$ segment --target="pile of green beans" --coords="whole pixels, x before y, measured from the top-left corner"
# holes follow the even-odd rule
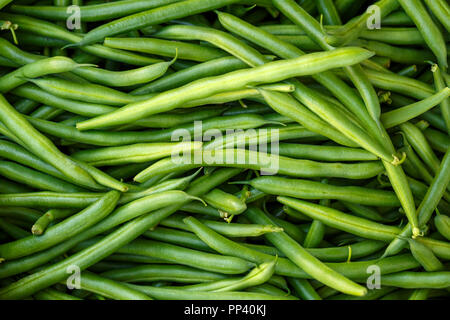
[[[0,300],[394,300],[444,300],[450,298],[450,95],[448,63],[450,44],[450,5],[444,0],[88,0],[0,0]],[[79,268],[80,287],[75,290],[66,285],[71,267]],[[78,7],[81,18],[73,23],[72,6]],[[373,277],[380,287],[373,290]]]

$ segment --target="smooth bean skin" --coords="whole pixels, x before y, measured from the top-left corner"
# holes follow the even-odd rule
[[[106,47],[118,49],[135,51],[150,54],[159,55],[167,57],[178,57],[179,59],[192,61],[203,62],[226,56],[227,54],[224,52],[215,48],[207,47],[189,43],[164,40],[152,38],[105,38],[103,43]]]
[[[89,22],[102,21],[121,17],[135,13],[140,11],[149,9],[172,3],[178,2],[181,0],[160,0],[148,2],[147,0],[126,0],[119,3],[103,3],[80,6],[80,17],[82,22]],[[47,20],[64,21],[68,18],[67,7],[43,6],[35,5],[31,6],[25,5],[12,5],[11,10],[12,12],[31,16]]]
[[[90,144],[100,146],[115,146],[139,143],[153,142],[174,141],[178,134],[183,136],[185,134],[194,135],[195,131],[199,126],[194,123],[181,124],[173,127],[161,130],[150,130],[146,132],[138,131],[133,131],[107,132],[99,130],[90,130],[86,132],[80,132],[73,126],[36,119],[29,117],[28,120],[39,130],[54,136],[72,141]],[[230,116],[212,117],[201,122],[202,133],[212,129],[223,131],[232,128],[236,130],[243,129],[251,129],[260,127],[268,123],[262,116],[247,114]],[[146,120],[136,122],[138,125],[142,124],[147,125]]]
[[[201,148],[203,142],[196,141],[191,142],[178,142],[138,144],[114,147],[107,147],[98,149],[86,150],[82,150],[77,152],[72,155],[75,159],[88,163],[94,166],[113,165],[117,165],[129,163],[138,163],[147,162],[180,153],[188,153]]]
[[[381,120],[385,128],[388,129],[396,126],[412,119],[418,116],[434,107],[439,104],[450,96],[450,88],[446,87],[446,88],[435,94],[425,99],[410,105],[387,112],[381,115]]]
[[[293,158],[307,159],[321,161],[329,161],[333,162],[338,161],[366,161],[377,160],[376,156],[365,150],[354,148],[350,148],[338,146],[314,145],[301,144],[279,143],[279,151],[280,155]]]
[[[276,199],[283,204],[290,206],[308,216],[321,221],[328,226],[370,239],[384,241],[392,241],[401,231],[401,229],[396,227],[384,225],[361,218],[346,214],[334,209],[322,206],[305,201],[280,196]]]
[[[204,151],[201,156],[202,161],[198,163],[191,163],[178,164],[174,164],[170,158],[163,159],[157,162],[137,175],[134,180],[140,182],[144,182],[156,172],[161,173],[168,173],[177,170],[191,169],[203,166],[217,166],[234,167],[275,172],[279,174],[297,177],[339,177],[353,179],[363,179],[373,177],[383,170],[382,164],[378,162],[363,162],[354,164],[336,163],[323,163],[306,160],[293,159],[280,156],[278,158],[278,170],[274,165],[273,159],[269,155],[251,151],[236,149],[226,149],[219,151]],[[234,159],[239,159],[244,160],[237,163]],[[226,161],[232,158],[233,162]]]
[[[45,174],[20,165],[13,162],[5,161],[0,161],[0,174],[5,177],[9,179],[29,186],[36,189],[45,191],[62,192],[70,193],[73,192],[82,192],[86,190],[64,181],[57,178],[52,177]]]
[[[345,277],[335,272],[331,269],[320,262],[319,260],[312,256],[302,247],[283,232],[271,235],[266,234],[265,236],[268,240],[288,257],[292,261],[298,266],[320,281],[340,291],[353,295],[362,296],[368,292],[365,289],[356,285],[351,281]],[[246,212],[246,216],[253,222],[270,224],[271,220],[260,210],[253,208]]]
[[[424,226],[430,219],[434,210],[437,206],[442,197],[445,192],[450,181],[450,152],[448,149],[441,162],[441,164],[422,201],[417,211],[418,218],[420,226]],[[385,251],[384,255],[386,256],[395,254],[401,251],[404,246],[404,241],[400,239],[396,239],[390,243],[390,244]],[[409,224],[404,227],[400,235],[404,237],[409,237],[411,234],[411,227]]]
[[[198,79],[218,75],[245,68],[246,64],[240,60],[234,57],[224,57],[197,64],[191,67],[183,69],[154,81],[132,91],[131,94],[139,95],[143,94],[167,91],[168,90],[181,86]]]
[[[19,240],[0,245],[0,255],[3,259],[8,260],[16,259],[45,249],[60,242],[65,240],[74,235],[85,230],[112,212],[120,195],[117,191],[111,191],[96,202],[79,213],[48,229],[45,235],[38,237],[32,236]]]
[[[408,15],[414,22],[418,29],[421,33],[428,46],[433,52],[437,58],[437,59],[444,70],[447,68],[447,52],[445,42],[441,32],[432,19],[428,13],[425,7],[421,1],[415,0],[408,1],[402,0],[398,1],[404,10]]]
[[[411,252],[414,257],[422,266],[427,272],[442,271],[444,268],[443,264],[439,260],[434,254],[432,250],[425,245],[412,239],[408,239],[408,241]]]
[[[215,1],[190,0],[186,3],[180,2],[145,11],[113,21],[91,30],[83,39],[78,42],[78,46],[83,46],[97,42],[102,41],[105,37],[114,35],[170,21],[170,20],[182,18],[188,15],[191,15],[219,8],[236,2],[239,0],[223,0]]]
[[[130,254],[138,254],[158,258],[208,271],[226,274],[239,274],[248,271],[254,264],[239,258],[223,256],[202,252],[152,240],[136,240],[121,248],[116,252]]]
[[[446,239],[450,241],[450,217],[443,215],[440,214],[435,216],[434,221],[436,227],[441,235],[445,237]]]
[[[450,31],[450,23],[448,19],[448,17],[450,14],[450,9],[449,4],[442,0],[433,1],[431,0],[425,0],[425,4],[442,24],[449,33]]]
[[[95,183],[92,177],[83,169],[76,164],[65,155],[46,137],[39,132],[26,121],[21,114],[14,109],[3,96],[0,96],[0,119],[4,125],[18,137],[28,149],[43,160],[55,167],[74,182],[83,186],[91,186]]]
[[[166,281],[181,283],[200,283],[221,280],[227,277],[218,273],[210,272],[180,265],[167,265],[165,264],[161,265],[153,264],[151,265],[146,265],[125,269],[113,270],[102,273],[102,276],[116,281],[133,283],[140,282],[149,282],[165,280]]]
[[[132,288],[139,290],[152,297],[159,300],[297,300],[289,296],[276,296],[262,293],[246,292],[234,291],[236,292],[199,292],[168,288],[160,288],[152,286],[138,286],[132,285]]]
[[[92,82],[106,86],[119,87],[131,86],[151,82],[165,74],[174,61],[162,62],[132,70],[120,71],[112,71],[89,67],[78,68],[75,73],[80,76]]]
[[[76,210],[72,209],[53,209],[49,210],[36,220],[31,229],[32,234],[35,235],[42,235],[52,221],[56,220],[60,220],[69,216],[76,213]]]
[[[247,209],[245,202],[232,195],[221,190],[216,188],[206,194],[202,197],[208,204],[228,214],[235,215],[241,214],[243,212]]]
[[[318,72],[345,65],[357,63],[371,57],[373,54],[365,50],[353,48],[344,48],[325,53],[315,53],[294,59],[271,62],[264,65],[249,69],[240,70],[228,73],[224,75],[198,80],[177,89],[167,91],[143,102],[131,104],[115,112],[76,124],[78,129],[84,130],[114,125],[125,124],[145,116],[171,110],[191,100],[203,98],[210,96],[217,93],[239,89],[250,83],[273,83],[296,76],[311,74]],[[326,64],[323,63],[325,58]]]
[[[36,78],[47,75],[51,74],[67,72],[71,71],[76,68],[82,66],[70,59],[65,57],[53,57],[51,58],[45,59],[34,62],[17,69],[11,73],[5,75],[0,78],[0,92],[5,93],[22,84],[26,83],[26,78]]]
[[[48,22],[26,16],[12,14],[0,12],[0,19],[6,19],[14,22],[20,24],[21,30],[27,31],[31,33],[36,33],[40,35],[67,41],[73,43],[79,42],[82,38],[81,36],[69,31],[65,28],[59,26]],[[157,62],[161,62],[161,60],[132,53],[116,49],[108,48],[97,43],[96,45],[80,47],[80,50],[92,55],[132,65],[141,66],[146,66]],[[17,48],[10,48],[8,49],[14,53],[14,58],[18,58],[23,62],[23,53],[18,55]],[[27,60],[31,57],[36,58],[36,56],[28,54],[26,56]],[[10,44],[5,40],[10,45]]]
[[[442,289],[446,288],[450,286],[450,271],[426,272],[418,272],[407,271],[403,272],[395,273],[386,275],[381,278],[381,285],[392,286],[409,289],[419,288]]]
[[[25,297],[33,293],[60,281],[67,276],[66,267],[76,263],[82,269],[89,267],[115,251],[119,248],[135,239],[141,234],[153,227],[163,219],[169,216],[179,209],[182,205],[173,204],[138,218],[127,223],[94,245],[54,265],[47,267],[40,271],[22,279],[4,288],[0,289],[0,298],[17,299],[21,297]],[[48,261],[62,254],[78,243],[97,234],[80,235],[56,247],[53,251],[53,255],[39,255],[35,257],[31,257],[24,263],[16,264],[12,263],[5,267],[7,263],[3,263],[0,267],[4,273],[8,274],[19,272],[19,269],[24,270],[28,270]],[[200,178],[193,182],[187,191],[190,195],[199,196],[207,192],[211,189],[221,184],[241,172],[239,169],[222,169],[215,172],[209,176],[207,180]],[[183,200],[184,204],[191,200]]]
[[[415,241],[419,242],[425,245],[433,251],[433,252],[438,258],[446,260],[450,260],[450,246],[447,242],[434,239],[425,237],[420,237],[415,239]]]
[[[92,117],[113,111],[117,108],[104,104],[100,104],[84,102],[80,102],[75,100],[63,98],[52,94],[31,83],[29,83],[12,90],[12,94],[35,101],[38,101],[52,107],[70,112],[81,116]],[[33,113],[29,115],[33,118]]]
[[[80,276],[80,285],[81,289],[99,294],[108,298],[118,300],[153,300],[143,293],[128,286],[119,282],[114,281],[110,279],[99,276],[93,273],[84,271]]]
[[[400,204],[394,193],[388,191],[352,186],[336,186],[329,184],[324,184],[320,182],[298,179],[291,179],[279,177],[273,177],[263,176],[254,179],[249,182],[251,186],[268,194],[288,196],[304,199],[331,199],[342,200],[361,204],[379,206],[399,206]]]

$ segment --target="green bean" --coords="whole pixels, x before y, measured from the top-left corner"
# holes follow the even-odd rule
[[[376,210],[375,209],[358,204],[349,202],[342,201],[339,203],[342,203],[345,207],[351,211],[351,213],[362,218],[382,223],[385,222],[393,222],[391,221],[393,220],[383,216]]]
[[[85,101],[91,103],[99,104],[103,103],[107,105],[116,106],[121,106],[134,101],[142,100],[141,98],[137,98],[123,92],[103,86],[94,84],[80,84],[53,77],[43,77],[45,78],[33,79],[27,79],[31,82],[49,93],[62,98],[81,101]]]
[[[144,132],[140,131],[127,131],[113,132],[97,131],[91,130],[87,132],[80,132],[74,127],[42,120],[27,118],[39,130],[54,136],[72,141],[87,143],[92,145],[105,146],[117,146],[138,143],[154,142],[171,141],[172,137],[178,132],[185,132],[193,135],[198,126],[194,124],[183,124],[168,129]],[[202,132],[206,132],[211,129],[224,130],[229,128],[242,129],[256,128],[268,123],[261,116],[255,115],[236,115],[238,116],[216,117],[202,121],[201,126]]]
[[[354,43],[374,52],[379,56],[387,57],[394,62],[410,64],[424,64],[426,61],[433,60],[434,57],[431,51],[425,50],[424,49],[404,48],[396,46],[381,42],[369,40],[360,39],[354,42]]]
[[[208,150],[239,147],[258,144],[262,145],[271,141],[298,140],[323,141],[327,139],[321,135],[308,130],[300,125],[288,125],[281,127],[267,127],[255,130],[247,130],[243,132],[238,130],[233,133],[229,133],[224,136],[218,137],[212,141],[204,144],[204,149]]]
[[[155,229],[150,231],[146,231],[143,235],[144,237],[149,239],[181,246],[192,249],[197,250],[208,252],[214,252],[209,247],[196,236],[192,233],[173,229],[166,228],[159,226]],[[164,220],[161,221],[161,225],[165,225]]]
[[[80,285],[81,289],[91,292],[93,292],[112,299],[121,300],[152,300],[149,296],[124,284],[96,275],[93,273],[84,271],[84,272],[80,274]]]
[[[144,190],[130,193],[123,194],[118,202],[120,204],[124,204],[155,193],[173,190],[185,190],[196,176],[199,175],[201,168],[194,173],[188,176],[179,178],[171,179],[164,180],[159,183]]]
[[[117,49],[128,50],[151,54],[168,57],[174,57],[178,56],[179,59],[196,61],[201,62],[212,60],[226,56],[224,52],[215,48],[212,48],[189,43],[149,38],[105,38],[103,44],[107,47]]]
[[[448,88],[445,83],[440,70],[438,66],[433,64],[432,69],[435,86],[437,91],[439,90],[443,90],[446,88]],[[450,133],[450,101],[449,99],[445,99],[441,102],[440,106],[443,119],[444,118],[446,124],[447,130],[447,132]]]
[[[398,75],[410,77],[414,77],[418,72],[417,66],[416,65],[412,65],[404,68],[397,72]]]
[[[425,99],[435,93],[432,87],[427,84],[417,80],[401,76],[394,74],[390,74],[379,72],[372,70],[365,69],[365,72],[369,79],[375,87],[385,90],[387,90],[398,93],[403,94],[407,96],[415,98],[419,100]]]
[[[388,25],[397,26],[414,26],[414,22],[411,19],[403,10],[398,10],[400,11],[395,11],[383,19],[383,24]]]
[[[393,111],[386,112],[381,115],[381,121],[383,122],[383,126],[387,129],[391,128],[395,126],[399,125],[420,115],[446,100],[450,95],[450,89],[446,87],[446,88],[431,96],[425,99],[407,106],[393,110]]]
[[[76,73],[82,77],[92,82],[106,86],[119,87],[129,86],[151,82],[159,78],[165,74],[174,61],[162,62],[132,70],[122,71],[112,71],[89,67],[83,67],[78,69]]]
[[[411,145],[413,146],[415,150],[419,155],[425,162],[428,167],[435,173],[439,170],[440,165],[440,161],[434,153],[426,140],[426,139],[422,132],[413,123],[407,122],[400,125],[401,130],[406,134],[406,138]]]
[[[51,176],[58,178],[62,180],[68,181],[68,178],[59,171],[49,164],[43,161],[19,145],[13,143],[8,141],[0,140],[0,157],[10,160],[39,171]]]
[[[439,131],[429,128],[427,128],[424,132],[424,134],[428,142],[433,149],[437,151],[445,153],[450,147],[450,138],[445,134]]]
[[[168,207],[164,203],[163,208],[149,214],[140,217],[127,223],[95,245],[55,265],[46,268],[0,290],[0,296],[11,298],[16,297],[26,296],[61,280],[66,276],[66,267],[73,264],[77,265],[82,269],[94,264],[134,239],[150,228],[155,226],[158,222],[174,213],[181,206],[172,201],[173,205]],[[39,255],[31,256],[24,261],[16,260],[20,263],[2,263],[0,266],[0,277],[6,275],[15,274],[29,270],[44,263],[65,252],[78,243],[103,231],[123,222],[123,220],[113,218],[111,222],[103,222],[104,225],[95,229],[91,233],[87,232],[80,234],[56,247],[50,249],[51,253],[48,252],[44,255]],[[205,181],[204,177],[200,178],[193,182],[188,191],[192,196],[198,196],[219,185],[242,171],[235,169],[223,169],[218,170]],[[182,202],[189,202],[185,198]],[[150,211],[153,209],[147,206]],[[29,285],[24,287],[24,283]]]
[[[442,24],[449,33],[450,31],[450,22],[448,21],[448,17],[450,13],[450,9],[449,5],[445,1],[439,0],[435,1],[425,0],[425,4]]]
[[[322,299],[308,281],[304,279],[288,278],[288,282],[293,288],[296,294],[303,300],[322,300]]]
[[[337,186],[313,181],[298,179],[291,179],[280,177],[262,176],[249,181],[249,184],[255,188],[260,190],[268,194],[287,196],[304,199],[330,199],[341,200],[361,204],[379,206],[398,206],[399,202],[394,193],[387,191],[354,186]]]
[[[327,42],[335,46],[339,46],[344,45],[353,40],[357,38],[362,31],[366,29],[369,20],[376,10],[371,6],[362,14],[358,17],[347,22],[342,28],[332,35],[325,38]],[[379,14],[381,19],[388,15],[399,7],[398,1],[390,0],[379,0],[374,5],[377,9],[377,14]],[[278,6],[277,7],[281,9],[282,9]]]
[[[201,283],[225,279],[224,275],[218,273],[208,272],[193,268],[180,265],[144,265],[146,266],[141,266],[130,268],[108,271],[101,274],[104,277],[117,281],[134,283],[139,282],[167,281],[181,283]]]
[[[34,111],[30,116],[32,118],[47,120],[51,120],[64,113],[65,111],[61,109],[54,108],[50,106],[41,106],[41,107]]]
[[[279,143],[279,154],[287,157],[334,162],[335,161],[364,161],[377,160],[377,157],[365,150],[355,148],[351,148],[339,146],[315,145],[283,143]]]
[[[348,146],[355,146],[354,135],[350,135],[348,130],[344,132],[344,135],[332,126],[336,126],[336,121],[330,125],[315,114],[306,108],[299,102],[291,97],[275,92],[271,92],[264,90],[260,90],[261,94],[269,105],[276,111],[280,113],[294,118],[297,122],[301,124],[311,131],[324,135],[341,144]],[[341,116],[339,120],[346,121],[345,116]],[[338,124],[340,129],[342,127],[341,122]],[[317,109],[313,111],[317,113]],[[324,104],[320,105],[324,107]],[[319,114],[320,117],[323,114]],[[330,120],[327,117],[326,120]],[[369,147],[370,149],[374,149]]]
[[[38,102],[28,99],[22,99],[17,102],[14,106],[16,110],[23,114],[28,114],[35,110],[40,104]]]
[[[139,286],[131,285],[131,287],[141,291],[150,296],[156,299],[165,300],[292,300],[292,297],[279,296],[275,296],[263,293],[243,292],[236,291],[230,292],[199,292],[168,288],[160,288],[152,286]]]
[[[135,240],[116,251],[119,253],[136,254],[153,257],[196,268],[208,271],[226,274],[237,274],[245,272],[251,268],[254,264],[239,258],[223,256],[215,254],[198,251],[177,246],[161,242],[150,240]]]
[[[67,29],[48,22],[25,16],[18,15],[0,12],[0,19],[8,19],[20,25],[21,30],[30,32],[31,33],[63,40],[73,43],[79,42],[82,38],[81,36],[67,30]],[[115,61],[140,66],[144,66],[161,61],[161,60],[124,51],[110,48],[100,45],[92,45],[90,46],[86,46],[80,47],[80,49],[90,54]]]
[[[440,234],[446,238],[448,240],[450,240],[450,217],[440,214],[435,216],[434,221],[436,227]]]
[[[113,165],[117,165],[129,163],[139,163],[146,162],[179,153],[190,152],[201,147],[202,143],[197,141],[192,142],[183,142],[161,143],[138,144],[116,147],[109,147],[92,150],[84,150],[76,152],[73,156],[75,159],[86,162],[94,166]]]
[[[450,151],[447,151],[436,174],[421,203],[417,211],[420,226],[424,226],[430,219],[434,210],[445,192],[450,180]],[[398,253],[404,247],[404,243],[401,239],[396,239],[390,243],[384,254],[386,256]],[[405,237],[409,237],[411,234],[411,226],[408,224],[401,232],[400,236]]]
[[[154,142],[171,141],[174,135],[178,132],[185,132],[193,135],[199,127],[194,124],[182,124],[168,129],[144,132],[140,131],[131,131],[109,132],[91,130],[87,132],[80,132],[74,127],[36,119],[27,118],[37,129],[54,136],[72,141],[87,143],[92,145],[107,146],[115,146],[135,143]],[[241,129],[257,128],[271,122],[269,122],[259,115],[236,115],[230,116],[214,117],[201,122],[201,127],[202,133],[212,129],[219,130],[225,130],[231,128],[236,130]],[[136,122],[139,126],[141,123],[146,124],[146,120]]]
[[[223,217],[219,211],[211,206],[205,206],[202,204],[192,203],[188,203],[190,204],[183,205],[181,209],[180,210],[185,212],[197,214],[200,214],[217,218],[223,218]]]
[[[1,0],[0,5],[0,9],[1,9],[6,6],[11,2],[13,1],[11,0]]]
[[[7,234],[11,237],[15,239],[21,239],[26,237],[29,236],[29,233],[20,227],[3,219],[0,219],[0,228]],[[0,261],[5,261],[2,259],[0,259]]]
[[[59,220],[67,217],[75,213],[76,213],[76,211],[72,209],[50,209],[44,214],[36,220],[31,229],[32,234],[35,235],[42,235],[52,221],[57,220]]]
[[[0,255],[4,260],[16,259],[45,249],[67,239],[80,232],[87,229],[112,212],[115,207],[116,203],[119,198],[119,193],[116,191],[111,191],[86,209],[56,225],[49,228],[45,234],[39,237],[32,236],[16,241],[0,245]]]
[[[279,174],[298,177],[338,177],[352,179],[363,179],[373,177],[382,171],[382,164],[378,162],[364,162],[352,164],[332,163],[325,163],[295,159],[279,156],[275,164],[273,156],[259,152],[236,149],[227,149],[223,150],[204,150],[202,153],[198,152],[198,160],[188,159],[183,159],[184,164],[175,164],[170,157],[157,162],[137,175],[134,180],[140,182],[144,182],[156,172],[160,173],[166,173],[178,170],[182,170],[191,169],[203,166],[218,166],[233,167],[267,171],[271,172],[275,171]]]
[[[399,0],[399,3],[403,9],[414,22],[418,29],[421,33],[424,39],[428,46],[433,52],[436,57],[440,65],[445,71],[447,67],[447,52],[446,48],[445,41],[441,32],[434,22],[432,18],[431,18],[422,2],[417,0],[406,1],[404,0]]]
[[[83,22],[91,22],[108,20],[125,16],[138,12],[142,10],[146,10],[168,4],[178,2],[181,0],[159,0],[149,2],[145,0],[124,0],[126,1],[87,5],[79,7],[80,11],[80,17]],[[68,17],[67,9],[66,7],[44,6],[35,5],[31,6],[15,4],[11,6],[11,12],[23,14],[48,20],[62,21],[66,21]]]
[[[427,272],[431,272],[443,270],[444,268],[443,264],[436,257],[431,249],[430,249],[425,245],[412,239],[408,239],[409,246],[412,254],[414,257],[422,266]]]
[[[166,91],[186,84],[197,79],[218,75],[245,68],[246,64],[234,57],[224,57],[197,64],[189,68],[183,69],[156,80],[132,91],[131,94],[143,94]]]
[[[288,205],[308,216],[314,219],[321,221],[328,226],[370,239],[385,241],[392,241],[401,230],[396,227],[384,225],[361,218],[346,214],[334,209],[300,200],[280,196],[276,198],[283,204]]]
[[[256,81],[259,83],[275,82],[296,76],[311,74],[332,68],[355,63],[369,58],[372,54],[369,52],[354,48],[344,48],[325,53],[314,53],[295,59],[271,62],[255,68],[235,71],[222,76],[211,77],[195,81],[189,84],[174,90],[170,90],[157,96],[142,102],[128,105],[128,106],[110,114],[91,119],[77,124],[77,128],[83,130],[128,123],[142,117],[171,110],[191,100],[204,98],[220,92],[229,91],[241,88],[248,84]],[[326,67],[321,60],[326,57]],[[123,112],[126,116],[121,116]]]
[[[99,115],[116,110],[114,107],[103,104],[97,104],[77,101],[60,97],[52,94],[30,83],[29,83],[15,89],[11,92],[15,95],[43,103],[52,107],[60,109],[84,116],[90,117]]]
[[[329,0],[321,0],[317,1],[317,7],[319,12],[323,15],[324,23],[328,25],[341,25],[342,23],[337,10],[333,1]]]
[[[353,282],[332,270],[310,254],[297,243],[284,233],[280,233],[271,235],[266,234],[265,237],[271,242],[291,260],[298,266],[320,281],[337,289],[338,290],[351,294],[360,296],[365,295],[367,291],[363,288],[354,284]],[[268,224],[272,223],[270,218],[264,215],[264,213],[255,208],[251,208],[246,212],[246,216],[250,218],[253,222],[264,223]]]
[[[34,296],[37,300],[82,300],[82,299],[53,289],[51,288],[47,288],[47,289],[37,292]]]
[[[28,208],[14,207],[0,207],[0,216],[3,217],[7,217],[21,220],[26,221],[30,223],[34,223],[37,219],[39,219],[42,214],[41,212],[33,209]]]
[[[418,288],[442,289],[448,287],[450,284],[450,272],[446,271],[430,272],[408,272],[404,272],[394,273],[381,277],[381,285],[398,287],[401,288],[413,289]]]
[[[343,294],[340,294],[329,297],[328,300],[376,300],[389,293],[395,290],[395,288],[391,287],[382,287],[378,289],[373,289],[369,291],[367,295],[363,297],[359,297],[351,296]]]
[[[446,260],[450,260],[450,246],[447,242],[425,237],[418,237],[420,238],[416,238],[416,241],[421,243],[431,249],[435,255],[439,258]]]
[[[232,278],[214,281],[206,283],[201,284],[191,285],[180,287],[183,289],[189,291],[196,291],[219,292],[226,292],[245,289],[251,287],[263,284],[269,280],[273,274],[276,262],[276,258],[274,261],[261,264],[252,269],[248,274],[241,278]]]
[[[0,194],[11,193],[11,194],[18,193],[30,192],[32,190],[31,189],[20,184],[4,179],[0,178]]]
[[[0,80],[0,92],[5,93],[22,84],[26,83],[26,78],[35,78],[51,74],[67,72],[71,71],[76,68],[83,66],[66,57],[54,57],[46,59],[40,60],[33,63],[28,64],[8,74],[1,77]]]
[[[219,18],[222,24],[229,30],[243,36],[248,40],[261,46],[275,53],[282,58],[289,59],[295,58],[305,53],[294,46],[288,44],[259,28],[253,26],[228,14],[220,13]],[[360,97],[348,86],[341,80],[330,72],[324,72],[324,73],[312,75],[314,79],[323,85],[333,93],[337,97],[352,111],[369,126],[374,122],[370,118]],[[295,91],[295,97],[305,104],[309,108],[316,110],[319,107],[315,101],[320,98],[311,90],[297,81],[295,84],[298,90]],[[322,106],[324,102],[320,101]]]
[[[268,232],[279,232],[283,230],[278,227],[274,227],[271,225],[256,225],[252,224],[230,223],[221,222],[213,221],[205,219],[199,219],[201,222],[213,230],[225,236],[230,237],[256,237],[264,234]],[[184,217],[181,215],[175,215],[163,220],[161,223],[161,225],[173,228],[181,229],[190,231],[190,228],[182,221]]]
[[[74,192],[82,192],[83,189],[62,180],[28,168],[12,162],[6,161],[0,161],[0,174],[5,177],[9,179],[23,184],[39,190],[58,192],[65,192],[69,193]]]
[[[215,9],[237,2],[239,0],[223,0],[217,1],[187,0],[190,1],[186,3],[182,2],[170,4],[157,8],[145,11],[113,21],[91,30],[83,39],[78,42],[77,46],[83,46],[101,41],[108,36],[112,36],[129,31],[163,23],[175,19],[177,19]]]
[[[51,164],[69,178],[78,184],[85,186],[91,186],[94,182],[90,175],[84,170],[59,151],[51,141],[40,133],[27,122],[20,113],[17,112],[7,101],[3,96],[0,96],[0,119],[7,128],[16,134],[19,139],[26,145],[28,149],[48,163]]]
[[[233,215],[237,215],[243,213],[247,208],[245,202],[239,199],[233,195],[225,192],[217,188],[215,188],[203,196],[202,198],[210,205],[225,213],[224,216]]]

